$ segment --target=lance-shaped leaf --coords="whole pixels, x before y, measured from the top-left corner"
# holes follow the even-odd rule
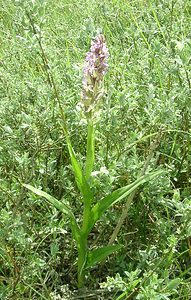
[[[144,175],[137,179],[136,181],[129,185],[118,189],[114,191],[109,195],[108,195],[95,204],[91,211],[91,224],[89,228],[89,233],[95,223],[103,214],[110,206],[126,197],[141,185],[159,175],[163,173],[164,171],[159,170],[159,171]]]
[[[41,197],[43,197],[51,204],[60,211],[65,214],[70,218],[71,222],[71,226],[73,235],[77,243],[77,246],[79,246],[79,244],[81,236],[81,232],[76,222],[75,218],[71,209],[68,204],[66,204],[58,200],[52,196],[43,191],[32,186],[28,184],[23,184],[24,188],[25,187],[37,195]]]
[[[122,246],[120,245],[108,245],[110,246],[106,246],[90,251],[89,252],[87,258],[86,268],[89,268],[97,264],[103,260],[108,256],[112,254],[113,252],[118,251],[119,251]]]
[[[25,187],[37,195],[45,198],[46,199],[56,208],[70,217],[73,217],[73,214],[69,205],[63,203],[47,193],[28,184],[23,184],[24,188]]]
[[[67,135],[66,139],[69,153],[72,165],[73,170],[75,177],[77,185],[82,194],[84,201],[89,202],[91,202],[93,198],[93,194],[87,181],[84,175],[83,174],[81,167],[77,159],[74,151],[69,138]]]

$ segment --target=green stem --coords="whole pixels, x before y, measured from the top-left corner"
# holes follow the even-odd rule
[[[84,268],[86,263],[87,253],[87,236],[82,233],[80,240],[80,243],[78,249],[78,288],[80,288],[84,287],[85,283],[85,270]]]
[[[90,221],[91,205],[91,198],[87,197],[88,198],[85,197],[83,203],[84,201],[83,221],[81,233],[80,242],[78,249],[78,288],[80,288],[84,286],[85,282],[85,271],[84,269],[86,262],[88,250],[88,230]],[[85,177],[88,182],[90,178],[94,163],[94,157],[95,137],[94,133],[95,131],[93,122],[90,118],[88,121],[87,143],[86,163],[85,166]]]
[[[88,120],[88,126],[87,143],[87,150],[86,157],[85,174],[86,180],[88,181],[91,175],[92,170],[93,170],[94,161],[94,157],[95,139],[95,131],[93,122],[90,118],[90,120]]]
[[[85,280],[85,271],[84,269],[86,262],[88,251],[88,237],[90,220],[91,206],[91,201],[87,201],[87,200],[88,199],[84,200],[84,201],[83,222],[81,231],[80,242],[78,250],[78,288],[80,288],[84,286]]]

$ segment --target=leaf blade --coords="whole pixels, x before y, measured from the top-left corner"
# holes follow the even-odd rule
[[[159,175],[163,173],[164,171],[159,170],[159,171],[144,175],[139,178],[131,184],[127,186],[118,189],[114,191],[110,194],[103,198],[97,203],[94,206],[91,211],[91,225],[89,229],[91,232],[91,230],[95,223],[103,214],[110,206],[126,197],[127,196],[135,190],[141,185]]]
[[[83,174],[81,167],[76,157],[76,155],[73,148],[69,138],[67,137],[66,139],[69,153],[75,178],[77,185],[79,189],[82,194],[84,201],[90,203],[93,199],[93,194],[89,185],[84,175]]]
[[[47,193],[28,184],[23,184],[23,186],[31,191],[37,195],[41,197],[43,197],[47,200],[56,208],[70,217],[73,217],[73,214],[70,207],[66,204],[63,203]]]
[[[110,246],[105,246],[100,248],[94,249],[96,250],[89,251],[87,258],[86,268],[89,268],[97,264],[103,260],[108,256],[112,254],[114,252],[120,250],[122,246],[120,245],[108,245]]]
[[[31,191],[37,195],[41,197],[43,197],[52,205],[63,213],[65,213],[69,217],[71,222],[70,223],[73,235],[76,241],[78,247],[80,246],[81,236],[81,232],[79,227],[77,223],[76,222],[74,215],[71,209],[68,204],[65,204],[55,198],[47,193],[28,184],[22,184],[23,186]]]

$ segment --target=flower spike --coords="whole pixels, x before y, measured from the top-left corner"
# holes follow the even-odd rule
[[[82,105],[84,109],[86,116],[90,116],[92,111],[103,94],[103,88],[102,90],[104,76],[107,70],[108,66],[107,61],[109,54],[106,44],[104,36],[100,34],[91,42],[91,46],[90,50],[86,55],[83,71],[83,78],[82,82],[83,86],[82,93]]]

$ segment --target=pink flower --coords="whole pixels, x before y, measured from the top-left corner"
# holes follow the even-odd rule
[[[102,95],[102,89],[103,79],[108,67],[107,63],[108,55],[109,57],[108,49],[106,45],[104,36],[100,33],[91,43],[91,47],[89,52],[87,53],[84,65],[83,72],[83,78],[82,82],[83,86],[82,93],[82,102],[85,109],[85,112],[91,112],[95,105]]]

